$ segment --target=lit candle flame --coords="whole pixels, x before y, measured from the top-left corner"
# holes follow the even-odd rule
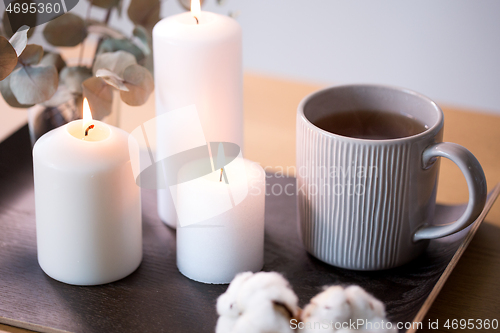
[[[91,112],[87,98],[84,98],[83,105],[83,122],[82,126],[84,130],[90,125],[89,123],[93,120]]]
[[[89,133],[89,130],[93,129],[95,125],[91,124],[93,119],[92,116],[89,104],[87,98],[84,98],[83,105],[83,115],[82,128],[84,131],[85,137],[87,137]]]
[[[195,17],[199,15],[201,12],[201,1],[199,0],[191,0],[191,12]]]

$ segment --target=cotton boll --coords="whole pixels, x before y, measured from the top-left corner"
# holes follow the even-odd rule
[[[217,301],[217,311],[220,316],[239,317],[241,309],[238,308],[237,303],[237,298],[243,284],[254,275],[252,272],[245,272],[239,274],[233,279],[228,288],[224,294],[220,295]]]
[[[284,304],[287,309],[291,312],[293,316],[297,315],[299,310],[298,305],[298,298],[290,287],[288,282],[284,277],[277,273],[273,272],[259,272],[250,277],[241,287],[237,299],[238,307],[244,311],[245,311],[252,306],[254,299],[257,299],[265,298],[271,301]]]
[[[395,329],[387,329],[387,320],[385,317],[385,308],[382,302],[372,296],[359,286],[351,286],[345,289],[340,286],[333,286],[326,289],[321,293],[313,297],[302,313],[301,319],[304,323],[304,329],[300,332],[305,333],[329,332],[344,333],[365,332],[375,333],[392,333],[398,331]],[[353,330],[351,326],[338,330],[334,328],[339,328],[335,323],[341,324],[344,323],[357,322],[358,319],[369,321],[372,325],[356,326],[355,328],[360,330]],[[325,328],[318,325],[314,326],[314,323],[330,323],[330,328]]]
[[[263,292],[259,291],[252,298],[247,305],[248,306],[244,313],[239,317],[233,329],[232,333],[290,333],[294,332],[290,326],[290,315],[289,310],[273,301]]]
[[[260,272],[255,274],[249,279],[245,282],[244,286],[242,286],[240,294],[243,298],[247,298],[250,295],[256,291],[266,289],[273,286],[281,286],[289,289],[289,284],[287,280],[283,276],[278,273],[274,272]]]
[[[237,275],[230,284],[226,292],[219,297],[217,301],[217,311],[220,316],[217,323],[216,329],[216,333],[287,333],[293,332],[290,326],[290,319],[299,313],[298,302],[298,298],[290,287],[288,282],[284,277],[277,273],[271,273],[261,272],[255,274],[248,272]]]
[[[238,319],[238,317],[220,316],[218,319],[216,326],[216,333],[232,333],[235,325]]]
[[[302,319],[303,321],[318,322],[347,322],[351,316],[351,309],[343,288],[339,286],[334,286],[326,289],[326,290],[312,298],[309,304],[305,308],[303,312]]]
[[[351,306],[351,318],[356,319],[360,319],[371,320],[375,318],[384,318],[386,317],[384,304],[369,294],[362,288],[358,286],[351,286],[345,289],[345,294],[347,299]]]

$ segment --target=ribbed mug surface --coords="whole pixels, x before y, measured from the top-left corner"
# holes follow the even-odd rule
[[[423,169],[421,156],[426,147],[442,140],[442,118],[428,119],[437,123],[433,128],[417,136],[390,140],[370,140],[351,138],[330,133],[315,126],[313,119],[337,110],[366,109],[373,105],[374,109],[396,112],[413,100],[404,98],[404,92],[397,92],[397,98],[391,98],[390,94],[395,92],[390,88],[382,87],[373,95],[373,86],[344,86],[345,91],[334,88],[308,96],[299,107],[297,118],[297,191],[300,234],[306,250],[319,259],[334,266],[358,270],[377,270],[399,266],[418,256],[428,246],[428,241],[412,242],[412,236],[418,227],[432,222],[437,184],[438,163]],[[370,95],[357,104],[355,99],[364,94]],[[418,113],[421,106],[414,103],[411,107]]]

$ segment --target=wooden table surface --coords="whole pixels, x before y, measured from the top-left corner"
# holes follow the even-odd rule
[[[244,86],[245,134],[245,157],[259,162],[269,171],[283,171],[290,175],[294,175],[295,158],[295,118],[297,105],[304,96],[323,87],[321,86],[266,77],[260,75],[246,74]],[[451,332],[442,326],[449,319],[495,319],[500,320],[500,228],[500,203],[496,203],[464,254],[428,313],[424,323],[439,320],[439,330],[424,329],[420,332]],[[487,180],[489,190],[500,181],[500,116],[442,105],[445,116],[444,140],[461,144],[475,155],[483,167]],[[465,181],[459,169],[450,161],[442,159],[437,200],[442,203],[462,203],[468,201],[468,193]],[[154,117],[154,99],[150,98],[147,104],[139,109],[124,107],[122,125],[127,130],[131,130],[143,121]],[[0,324],[0,332],[4,331],[17,333],[30,331]]]

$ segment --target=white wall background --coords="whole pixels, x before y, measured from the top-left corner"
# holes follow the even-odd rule
[[[228,0],[225,7],[242,11],[238,19],[244,30],[244,61],[246,69],[283,76],[327,83],[341,83],[364,82],[398,85],[417,90],[440,102],[492,111],[500,112],[500,1],[495,0],[322,0]],[[207,1],[206,10],[214,10],[218,8]],[[173,1],[167,1],[164,7],[170,7]]]
[[[328,84],[361,82],[388,84],[402,86],[424,93],[438,102],[500,113],[500,0],[277,0],[226,0],[223,6],[216,5],[216,0],[206,0],[203,9],[226,14],[230,11],[240,11],[238,19],[244,31],[244,64],[246,70],[278,76]],[[164,0],[162,4],[162,17],[183,11],[176,0]],[[129,22],[114,15],[112,23],[126,30],[133,29]],[[89,2],[81,0],[75,11],[84,15]],[[95,17],[104,16],[104,11],[97,9],[92,11]]]

